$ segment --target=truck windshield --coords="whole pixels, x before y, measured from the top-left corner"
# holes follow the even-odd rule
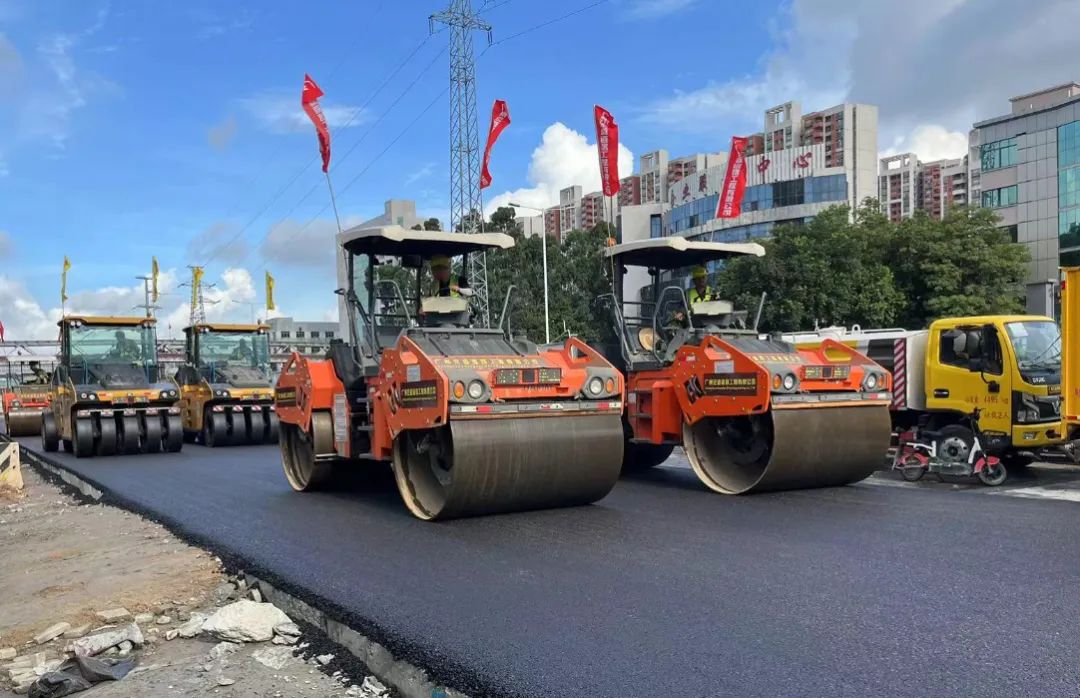
[[[1049,321],[1024,321],[1006,323],[1006,329],[1017,358],[1019,369],[1036,369],[1055,370],[1059,369],[1061,360],[1061,338],[1060,331],[1056,323]]]

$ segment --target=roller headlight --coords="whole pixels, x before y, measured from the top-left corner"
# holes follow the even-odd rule
[[[85,392],[81,393],[80,394],[80,399],[89,399],[89,394]]]
[[[13,400],[10,406],[13,408],[17,408],[21,407],[21,402],[18,400]]]
[[[873,391],[877,389],[879,385],[879,379],[876,373],[871,372],[867,374],[867,375],[864,381],[864,386],[867,391]]]
[[[485,391],[484,384],[479,380],[473,380],[468,387],[468,393],[469,397],[475,400],[479,400],[483,395]]]
[[[598,376],[594,376],[587,382],[587,391],[593,396],[598,396],[602,394],[604,389],[604,380]]]
[[[226,398],[230,397],[230,394],[228,390],[220,390],[216,391],[216,396],[222,398]]]
[[[465,394],[465,386],[463,382],[459,381],[454,384],[453,390],[453,394],[456,399],[462,399]]]
[[[783,377],[782,384],[783,388],[789,391],[794,390],[796,382],[795,376],[792,374],[788,374]]]

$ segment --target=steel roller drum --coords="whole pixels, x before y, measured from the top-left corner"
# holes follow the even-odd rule
[[[39,435],[41,431],[42,419],[42,413],[40,409],[38,410],[14,410],[7,415],[6,420],[6,427],[8,435],[13,437],[24,436],[32,436]]]
[[[730,420],[725,427],[717,428],[718,421],[706,419],[692,426],[684,426],[684,448],[694,471],[707,487],[722,494],[736,494],[845,485],[862,480],[880,468],[890,444],[891,424],[888,405],[774,410],[767,414],[740,420]]]
[[[451,421],[450,426],[426,432],[405,432],[396,440],[394,456],[395,478],[404,501],[415,516],[429,520],[588,504],[608,495],[620,475],[623,447],[623,428],[619,415],[594,416],[493,419]]]

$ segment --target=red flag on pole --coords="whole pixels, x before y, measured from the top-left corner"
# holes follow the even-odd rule
[[[480,188],[483,189],[491,185],[492,179],[489,169],[489,165],[492,148],[504,129],[510,125],[511,121],[507,103],[502,100],[494,100],[488,138],[483,158],[482,170],[480,180]]]
[[[0,321],[0,342],[4,342],[5,340],[5,330],[2,321]]]
[[[741,203],[746,189],[746,172],[744,150],[748,141],[747,137],[732,137],[727,169],[720,193],[716,215],[717,218],[734,218],[739,216],[741,212]]]
[[[604,196],[613,196],[619,192],[620,186],[618,167],[618,155],[619,133],[618,126],[610,112],[596,104],[594,112],[597,135],[597,142],[603,191]]]
[[[331,155],[330,142],[330,134],[325,116],[317,100],[325,94],[309,75],[305,74],[301,103],[303,108],[313,123],[317,131],[322,159],[322,169],[325,174],[328,170]]]

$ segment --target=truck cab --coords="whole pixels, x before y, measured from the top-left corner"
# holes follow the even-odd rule
[[[981,408],[980,427],[986,432],[1006,434],[1013,450],[1029,450],[1059,444],[1063,437],[1061,422],[1061,331],[1050,317],[1001,315],[951,318],[935,321],[930,327],[927,340],[925,371],[926,410],[936,413],[971,413],[975,407]]]

